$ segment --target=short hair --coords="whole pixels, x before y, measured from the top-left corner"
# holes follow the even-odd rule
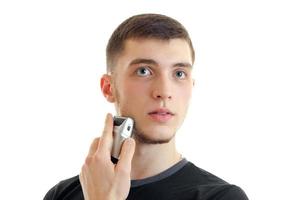
[[[108,42],[106,49],[106,68],[107,72],[113,72],[116,61],[119,55],[123,52],[126,40],[131,39],[151,39],[168,40],[177,38],[186,40],[190,46],[192,59],[193,63],[195,58],[195,54],[191,39],[187,31],[183,25],[176,20],[170,17],[164,15],[158,14],[139,14],[131,17],[127,19],[118,26],[112,34]]]

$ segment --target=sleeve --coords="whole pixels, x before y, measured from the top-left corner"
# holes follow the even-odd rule
[[[67,197],[70,199],[78,199],[82,200],[83,198],[83,194],[81,189],[80,180],[79,182],[79,177],[78,175],[71,178],[64,180],[63,180],[58,183],[47,192],[43,200],[57,200],[66,199]]]
[[[249,200],[247,196],[243,190],[239,187],[235,185],[233,185],[230,187],[222,193],[222,195],[218,198],[216,199],[221,200]]]
[[[44,200],[54,200],[55,198],[55,194],[57,189],[57,185],[56,185],[53,187],[48,191],[43,199]]]

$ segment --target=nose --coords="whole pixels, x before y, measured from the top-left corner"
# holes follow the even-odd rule
[[[171,78],[165,77],[167,76],[163,76],[155,80],[153,90],[152,95],[154,99],[163,100],[171,100],[172,98],[172,83],[170,79]]]

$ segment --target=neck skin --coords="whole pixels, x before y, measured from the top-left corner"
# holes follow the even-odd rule
[[[162,144],[144,144],[136,141],[136,146],[134,155],[132,161],[131,180],[135,180],[142,179],[156,175],[172,166],[181,160],[181,155],[177,151],[175,145],[175,136],[168,143]]]

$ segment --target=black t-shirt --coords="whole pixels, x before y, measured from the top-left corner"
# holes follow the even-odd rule
[[[192,163],[187,161],[186,159],[183,159],[173,166],[161,173],[152,177],[139,180],[132,180],[129,194],[126,200],[204,200],[248,200],[247,196],[240,187],[230,184],[210,173],[197,167]],[[74,177],[60,182],[49,191],[44,198],[44,200],[82,200],[84,199],[78,175]]]

